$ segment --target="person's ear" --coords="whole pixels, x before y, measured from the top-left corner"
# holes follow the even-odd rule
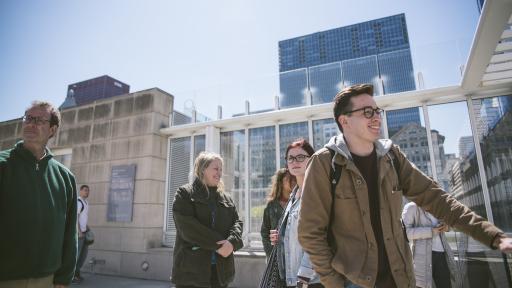
[[[49,137],[49,139],[55,136],[57,132],[58,126],[56,125],[54,125],[50,127],[50,131],[51,133]]]
[[[347,120],[347,116],[345,115],[340,115],[338,118],[338,122],[342,125],[348,124]]]

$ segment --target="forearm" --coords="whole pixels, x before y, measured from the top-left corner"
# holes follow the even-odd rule
[[[260,231],[260,233],[264,249],[267,256],[269,256],[271,251],[272,247],[270,240],[270,226],[267,213],[267,210],[265,209],[262,225]]]
[[[218,249],[218,245],[215,243],[221,240],[226,240],[219,233],[200,223],[195,217],[191,216],[186,216],[175,212],[173,216],[174,216],[175,225],[181,236],[184,240],[205,249],[214,251],[214,250]]]
[[[478,215],[444,191],[440,187],[437,183],[423,174],[406,159],[402,154],[400,157],[402,161],[400,175],[401,183],[406,197],[428,212],[448,225],[455,228],[472,237],[476,240],[490,247],[496,235],[503,232],[495,226],[482,217]]]
[[[230,241],[234,248],[234,252],[242,248],[243,246],[242,234],[243,228],[243,223],[241,220],[237,219],[234,223],[231,229],[228,237],[227,240]]]

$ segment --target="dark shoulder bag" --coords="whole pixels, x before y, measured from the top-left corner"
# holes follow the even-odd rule
[[[280,278],[278,259],[279,255],[278,254],[278,245],[274,245],[272,249],[271,253],[268,259],[267,265],[259,285],[259,288],[282,288],[287,287],[285,281]],[[287,217],[285,217],[286,212],[286,208],[279,220],[276,228],[279,229],[281,228],[283,221],[286,221]],[[285,207],[288,207],[289,202],[293,199],[295,194],[291,194],[289,198],[287,205]]]

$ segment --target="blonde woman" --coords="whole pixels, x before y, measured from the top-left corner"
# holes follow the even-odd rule
[[[272,178],[271,190],[267,200],[268,200],[267,205],[264,210],[263,220],[260,232],[266,256],[269,257],[272,249],[272,247],[269,236],[271,230],[277,229],[278,221],[283,213],[289,198],[292,189],[296,184],[295,176],[292,176],[286,168],[278,169]]]
[[[222,174],[223,161],[220,155],[208,152],[201,152],[195,160],[193,182],[178,188],[173,205],[173,213],[177,234],[174,249],[172,275],[171,279],[177,288],[194,287],[226,287],[234,278],[235,272],[233,252],[243,247],[242,236],[242,222],[239,218],[237,210],[231,197],[223,191]]]

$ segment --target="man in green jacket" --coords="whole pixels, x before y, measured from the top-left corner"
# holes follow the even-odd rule
[[[305,251],[309,253],[311,262],[325,287],[415,287],[414,273],[409,246],[404,236],[400,220],[403,195],[447,224],[469,235],[490,247],[506,252],[512,252],[512,239],[505,236],[502,231],[443,191],[437,183],[417,169],[389,139],[380,139],[381,117],[383,110],[378,107],[373,97],[373,85],[355,85],[342,90],[334,99],[334,119],[342,133],[332,138],[325,148],[319,150],[310,158],[305,178],[299,222],[299,240]],[[341,168],[341,174],[332,197],[331,190],[331,169]],[[328,237],[329,228],[332,237]]]
[[[0,152],[0,226],[1,230],[0,245],[0,288],[7,287],[11,288],[24,287],[30,288],[49,287],[65,287],[69,285],[74,273],[77,251],[77,233],[76,229],[77,211],[77,195],[74,175],[65,166],[56,161],[50,151],[46,146],[49,139],[55,136],[60,122],[60,112],[49,103],[35,101],[25,112],[22,125],[22,140],[14,148]]]

